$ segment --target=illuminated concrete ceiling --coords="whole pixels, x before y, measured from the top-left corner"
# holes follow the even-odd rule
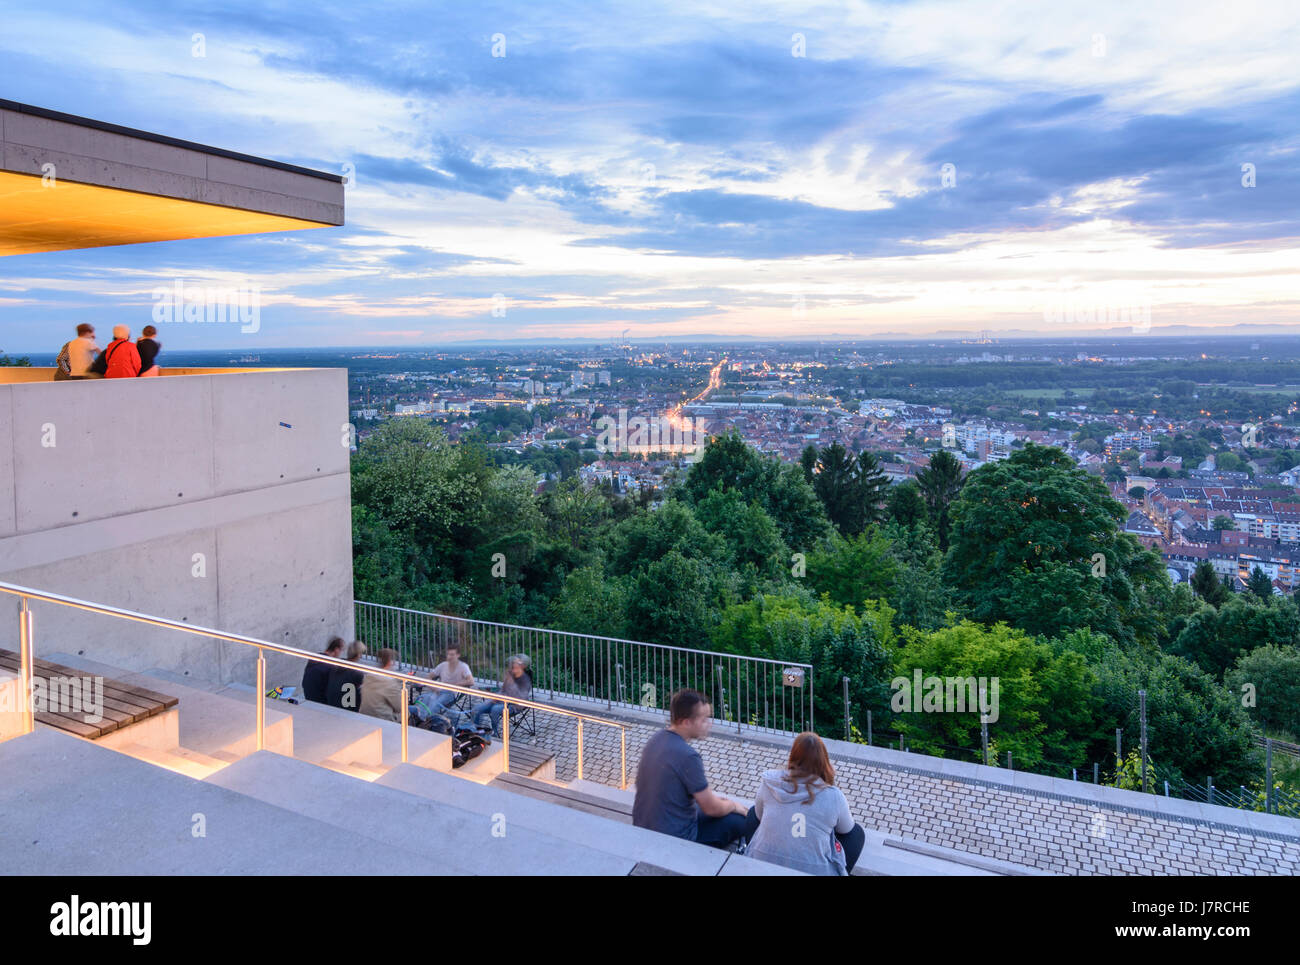
[[[0,256],[182,239],[325,227],[323,223],[61,180],[47,187],[40,177],[0,171]]]
[[[0,100],[0,256],[194,238],[337,226],[343,224],[343,184],[340,176]]]

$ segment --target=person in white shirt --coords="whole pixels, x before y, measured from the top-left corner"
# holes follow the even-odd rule
[[[430,674],[430,679],[436,681],[468,688],[474,688],[474,679],[468,665],[460,659],[460,648],[454,643],[447,647],[445,660],[434,667]],[[442,714],[449,717],[453,725],[461,724],[466,719],[467,715],[450,707],[459,696],[455,691],[435,690],[426,705],[432,715]]]
[[[90,378],[102,378],[100,374],[89,371],[100,350],[95,342],[93,325],[82,323],[77,326],[77,337],[63,346],[56,360],[55,380],[78,380]]]

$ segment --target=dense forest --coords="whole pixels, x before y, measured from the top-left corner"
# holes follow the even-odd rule
[[[1018,768],[1065,775],[1098,762],[1115,781],[1115,730],[1122,727],[1133,747],[1140,689],[1147,693],[1150,761],[1158,779],[1259,787],[1264,771],[1256,737],[1300,734],[1300,608],[1263,585],[1239,594],[1204,573],[1191,586],[1172,586],[1159,558],[1120,530],[1126,513],[1097,478],[1081,471],[1058,449],[1030,445],[964,476],[956,460],[940,452],[916,481],[890,486],[872,453],[809,448],[798,465],[783,465],[730,434],[715,438],[695,464],[672,481],[662,502],[625,497],[571,478],[542,487],[528,466],[495,466],[481,445],[451,445],[438,427],[419,420],[395,418],[361,442],[352,468],[355,596],[362,600],[491,620],[812,663],[816,671],[817,721],[830,736],[844,736],[841,679],[848,676],[855,733],[872,711],[876,733],[902,734],[910,749],[971,760],[981,741],[977,714],[894,714],[888,682],[921,667],[927,675],[1000,677],[1002,714],[989,733],[996,756],[1011,752]]]

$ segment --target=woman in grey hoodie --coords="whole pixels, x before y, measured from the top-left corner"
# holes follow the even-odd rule
[[[770,770],[763,774],[755,801],[755,812],[761,822],[746,853],[752,857],[816,875],[846,875],[851,871],[865,845],[865,831],[854,822],[843,794],[834,784],[834,771],[824,744],[815,733],[803,732],[796,737],[791,748],[786,768]]]

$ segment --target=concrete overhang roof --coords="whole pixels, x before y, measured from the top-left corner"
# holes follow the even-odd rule
[[[338,226],[344,222],[343,177],[52,111],[0,99],[0,255],[8,255],[182,239]]]

